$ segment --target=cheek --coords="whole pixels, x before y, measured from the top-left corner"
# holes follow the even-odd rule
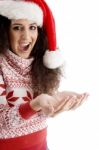
[[[34,46],[37,40],[38,36],[37,32],[36,35],[35,33],[32,37],[32,46]]]
[[[11,47],[16,47],[18,39],[16,35],[12,34],[10,36],[10,43]]]
[[[38,37],[38,32],[37,32],[34,37],[34,41],[36,42]]]
[[[38,30],[36,30],[33,35],[35,40],[37,39],[38,35]]]
[[[17,40],[13,35],[10,39],[10,46],[12,49],[16,49],[17,45]]]
[[[16,46],[16,42],[14,38],[12,39],[10,39],[10,46],[13,48],[17,47]]]

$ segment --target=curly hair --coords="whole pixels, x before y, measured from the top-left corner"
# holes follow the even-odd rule
[[[44,93],[51,94],[57,90],[59,86],[61,74],[61,68],[51,69],[46,68],[43,64],[43,56],[45,52],[48,47],[47,37],[45,32],[43,28],[39,28],[38,26],[38,37],[36,42],[31,53],[31,57],[32,56],[35,58],[32,64],[32,66],[31,73],[32,71],[33,88],[34,92],[39,94]],[[4,50],[7,50],[9,47],[8,37],[8,33],[11,21],[11,20],[5,17],[0,15],[0,53],[4,53]]]

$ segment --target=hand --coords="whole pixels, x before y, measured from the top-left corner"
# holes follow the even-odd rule
[[[47,94],[42,94],[38,96],[36,98],[30,102],[30,104],[31,108],[37,111],[42,111],[45,115],[50,116],[55,113],[55,111],[61,110],[59,109],[62,107],[63,107],[66,101],[66,99],[65,97],[63,100],[62,95],[60,99],[59,96],[51,96]]]
[[[61,107],[60,110],[56,111],[55,112],[52,116],[53,117],[64,111],[69,110],[73,110],[80,106],[87,98],[89,94],[88,93],[78,94],[74,92],[70,92],[64,91],[65,92],[60,92],[57,94],[61,97],[63,97],[67,99],[65,104],[63,104],[65,105]]]

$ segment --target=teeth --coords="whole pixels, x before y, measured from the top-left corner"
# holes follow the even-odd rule
[[[29,45],[30,43],[26,44],[20,44],[20,47],[25,47]]]

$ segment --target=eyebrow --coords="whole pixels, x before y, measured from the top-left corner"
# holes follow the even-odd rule
[[[11,24],[14,25],[21,25],[22,26],[24,24],[16,23]],[[36,25],[36,23],[30,23],[32,24],[28,24],[31,25]]]

